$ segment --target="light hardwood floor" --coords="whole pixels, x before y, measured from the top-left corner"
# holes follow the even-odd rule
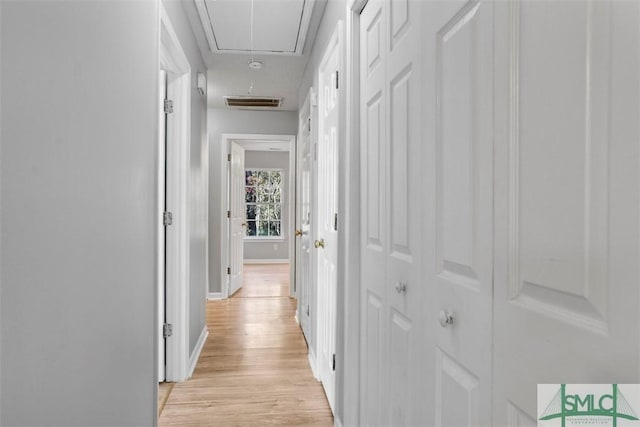
[[[211,301],[207,303],[207,320],[209,336],[193,376],[188,382],[175,384],[159,419],[159,426],[263,426],[268,425],[291,426],[297,425],[314,426],[333,426],[333,419],[321,385],[313,377],[307,361],[307,348],[301,331],[295,320],[295,300],[288,297],[288,265],[245,265],[245,286],[227,301]]]

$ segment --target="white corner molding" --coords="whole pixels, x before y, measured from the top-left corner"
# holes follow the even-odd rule
[[[320,378],[318,374],[317,365],[315,354],[311,348],[310,346],[309,350],[308,357],[309,364],[311,368],[314,378],[318,381],[320,381]]]
[[[286,264],[290,262],[290,260],[288,259],[246,259],[242,262],[245,264]]]
[[[207,296],[207,300],[211,301],[214,300],[219,300],[223,299],[222,292],[209,292]]]
[[[192,376],[205,343],[207,339],[209,333],[207,329],[206,325],[205,325],[198,340],[198,341],[190,358],[189,364],[188,377],[189,378]]]

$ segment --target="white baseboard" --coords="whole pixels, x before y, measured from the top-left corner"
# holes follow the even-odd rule
[[[290,262],[289,259],[244,259],[243,262],[245,264],[285,264]]]
[[[209,333],[207,329],[206,325],[205,325],[198,340],[198,341],[190,358],[189,364],[188,379],[192,376],[194,371],[203,348]]]
[[[219,300],[223,299],[222,294],[221,292],[209,292],[207,296],[207,300]]]
[[[310,347],[308,355],[308,359],[312,372],[313,375],[316,380],[320,381],[320,378],[317,371],[316,363],[316,359],[315,355],[311,349]]]

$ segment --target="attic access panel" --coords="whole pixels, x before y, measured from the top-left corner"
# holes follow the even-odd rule
[[[301,55],[307,33],[314,0],[254,0],[253,35],[253,52],[260,54]],[[195,0],[198,11],[210,49],[213,53],[251,53],[251,0]]]

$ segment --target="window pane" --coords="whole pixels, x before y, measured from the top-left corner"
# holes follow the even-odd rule
[[[260,204],[262,205],[257,205],[257,219],[264,221],[268,220],[269,218],[269,212],[268,205],[264,204]]]
[[[245,187],[245,201],[249,203],[253,203],[256,202],[256,189],[253,187]]]
[[[272,207],[271,212],[270,210],[271,215],[270,219],[277,220],[281,220],[281,205],[279,204],[273,204]]]
[[[257,178],[257,172],[248,170],[246,171],[245,172],[245,184],[248,186],[253,186],[256,184]]]
[[[247,221],[247,225],[246,234],[248,236],[255,236],[256,234],[256,222],[254,221]]]
[[[247,205],[246,208],[246,219],[249,220],[255,220],[256,218],[256,206],[254,205]]]
[[[258,221],[258,226],[257,235],[260,236],[268,236],[269,227],[269,223],[266,221],[260,221],[259,223]]]
[[[269,172],[267,171],[258,171],[257,174],[257,185],[267,185],[269,182]]]
[[[274,190],[272,197],[272,202],[277,203],[281,203],[281,189],[278,187],[277,186]]]
[[[272,236],[280,236],[281,234],[280,222],[279,221],[269,222],[269,235]]]
[[[271,174],[271,181],[274,185],[278,187],[281,185],[282,179],[281,172],[279,171],[273,171]]]
[[[270,196],[266,188],[264,187],[260,187],[259,186],[257,196],[258,194],[257,201],[257,202],[262,203],[268,203],[270,200]]]

